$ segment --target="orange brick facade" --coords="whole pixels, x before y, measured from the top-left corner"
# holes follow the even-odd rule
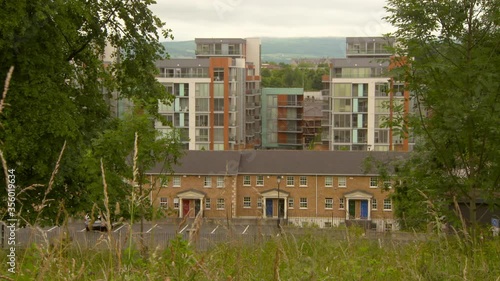
[[[155,187],[151,195],[152,202],[155,206],[164,207],[167,215],[175,217],[194,217],[196,213],[201,211],[204,218],[278,218],[278,200],[276,196],[278,188],[277,175],[239,175],[235,176],[213,175],[187,175],[169,177],[168,183],[163,185],[159,179],[151,177]],[[392,202],[389,197],[391,191],[383,188],[381,183],[372,176],[306,175],[283,175],[279,185],[281,208],[281,218],[297,223],[304,221],[324,226],[330,223],[334,225],[350,220],[393,221]],[[367,198],[350,198],[349,195],[357,192],[365,193]],[[188,195],[189,192],[198,194],[200,199]],[[180,182],[180,186],[174,186],[174,178]],[[274,190],[274,195],[265,196]],[[377,182],[376,186],[371,186],[373,182]]]

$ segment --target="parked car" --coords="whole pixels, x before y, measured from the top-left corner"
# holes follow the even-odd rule
[[[102,219],[100,215],[97,216],[96,220],[91,223],[91,217],[87,214],[85,217],[85,227],[86,231],[103,231],[103,232],[107,231],[107,225],[106,220]],[[122,225],[123,225],[123,221],[121,217],[119,220],[111,223],[111,230]]]
[[[96,220],[91,223],[91,219],[89,215],[86,215],[85,218],[85,225],[86,231],[107,231],[107,225],[105,220],[101,219],[101,216],[99,215]]]

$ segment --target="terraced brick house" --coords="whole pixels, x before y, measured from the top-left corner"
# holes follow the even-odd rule
[[[248,218],[268,220],[280,219],[285,223],[298,225],[313,224],[322,227],[330,227],[345,224],[359,224],[379,231],[397,229],[398,225],[394,217],[391,196],[391,181],[382,182],[375,171],[365,171],[367,158],[371,157],[384,161],[401,158],[407,154],[395,152],[279,150],[246,150],[242,151],[188,151],[174,171],[172,175],[163,175],[161,166],[157,166],[148,173],[152,184],[151,200],[154,205],[165,209],[167,213],[179,218],[194,217],[199,214],[208,219],[228,219]]]

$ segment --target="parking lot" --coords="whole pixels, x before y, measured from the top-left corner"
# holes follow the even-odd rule
[[[192,220],[184,222],[174,221],[142,222],[137,222],[133,224],[125,223],[116,226],[111,230],[110,234],[115,242],[124,246],[129,243],[131,238],[136,243],[142,242],[146,246],[154,248],[158,247],[163,248],[167,246],[170,240],[178,236],[189,239],[195,240],[197,248],[206,249],[218,243],[234,241],[245,242],[253,242],[257,240],[269,238],[278,234],[277,225],[268,223],[263,225],[252,221],[233,221],[229,223],[222,221],[203,221],[198,227],[194,227]],[[34,227],[20,228],[16,229],[16,247],[23,248],[35,243],[42,245],[53,245],[62,241],[69,245],[81,248],[104,248],[109,247],[107,243],[108,233],[99,231],[87,231],[83,221],[76,221],[63,226]],[[7,237],[3,235],[0,240],[2,248],[7,247]]]
[[[115,247],[126,248],[131,241],[137,245],[141,244],[151,249],[157,248],[164,249],[169,245],[169,241],[179,236],[190,241],[200,250],[206,250],[220,243],[256,243],[268,240],[283,234],[301,235],[308,234],[321,235],[336,240],[344,240],[351,234],[346,229],[336,228],[325,228],[321,229],[311,228],[304,228],[289,226],[283,226],[282,233],[278,229],[276,220],[241,220],[224,221],[204,220],[196,228],[192,220],[186,221],[173,220],[152,222],[144,221],[143,223],[137,222],[131,225],[127,223],[115,226],[110,233]],[[54,226],[38,228],[17,228],[15,237],[16,247],[21,248],[28,247],[33,243],[43,246],[51,246],[61,243],[67,243],[65,246],[90,249],[110,249],[108,233],[99,231],[86,231],[84,221],[75,221],[63,226]],[[397,232],[378,232],[367,230],[358,237],[365,239],[376,239],[380,243],[390,243],[399,242],[406,243],[410,241],[429,239],[426,234],[421,234]],[[7,240],[7,232],[4,227],[0,239],[2,249],[8,247]]]

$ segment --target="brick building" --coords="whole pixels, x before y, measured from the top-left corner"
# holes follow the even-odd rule
[[[267,220],[281,218],[285,222],[299,225],[310,224],[326,227],[344,224],[361,224],[379,230],[397,229],[392,210],[391,191],[389,182],[381,182],[374,171],[365,171],[367,156],[386,161],[404,157],[404,153],[390,152],[344,151],[248,150],[246,151],[188,151],[171,175],[162,174],[162,169],[159,165],[149,173],[152,185],[151,200],[155,206],[163,207],[176,217],[193,217],[200,212],[206,218],[220,219],[233,218],[261,218]]]

